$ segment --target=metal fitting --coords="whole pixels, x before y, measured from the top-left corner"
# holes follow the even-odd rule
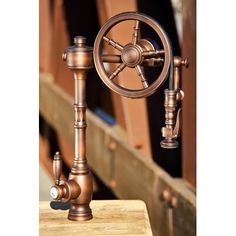
[[[178,204],[178,200],[177,197],[172,194],[171,193],[169,190],[164,190],[161,195],[161,200],[165,202],[169,205],[169,207],[173,208],[177,208]]]

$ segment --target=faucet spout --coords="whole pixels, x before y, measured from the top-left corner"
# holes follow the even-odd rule
[[[165,89],[165,100],[164,104],[165,110],[165,124],[166,126],[162,128],[161,133],[162,131],[162,135],[165,139],[161,141],[160,146],[167,149],[177,148],[179,144],[176,140],[180,133],[181,119],[181,113],[182,109],[178,109],[177,115],[176,112],[177,102],[183,100],[184,96],[184,92],[179,88],[180,80],[180,70],[181,66],[185,66],[186,68],[190,65],[188,59],[182,59],[181,57],[175,56],[173,59],[172,63],[174,67],[173,72],[171,69],[170,72],[170,84],[169,89]]]

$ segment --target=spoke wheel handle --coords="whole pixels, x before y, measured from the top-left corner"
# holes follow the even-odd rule
[[[94,46],[93,55],[95,67],[100,77],[105,84],[113,91],[123,96],[131,98],[141,98],[149,96],[153,94],[163,83],[167,78],[170,64],[171,56],[170,45],[169,40],[165,32],[159,24],[152,18],[146,15],[141,13],[131,12],[125,12],[112,17],[103,25],[98,34],[95,41]],[[165,58],[164,59],[163,66],[161,72],[154,82],[149,86],[146,79],[141,66],[145,57],[147,56],[150,57],[155,54],[155,49],[149,45],[153,45],[146,39],[139,39],[139,25],[141,21],[146,24],[153,29],[160,39],[163,46],[162,52]],[[124,46],[117,42],[112,39],[109,39],[106,35],[115,25],[119,23],[128,20],[134,20],[135,22],[134,30],[131,42]],[[141,79],[143,87],[142,89],[131,89],[125,88],[121,86],[114,82],[114,78],[126,67],[134,68]],[[113,47],[121,53],[120,59],[121,58],[119,66],[115,70],[114,72],[108,75],[104,68],[102,54],[102,42],[104,41]],[[117,56],[113,55],[113,60],[117,60]],[[144,49],[146,45],[146,50]]]

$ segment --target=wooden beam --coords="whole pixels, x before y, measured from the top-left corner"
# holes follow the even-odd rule
[[[190,65],[188,69],[183,69],[182,78],[182,87],[185,94],[185,97],[183,101],[183,118],[182,122],[183,126],[182,139],[182,152],[183,178],[190,182],[194,186],[196,186],[196,0],[184,0],[182,6],[183,4],[183,32],[182,55],[184,57],[189,57]]]
[[[40,47],[39,51],[40,57],[40,72],[52,73],[55,83],[64,88],[68,94],[73,95],[74,93],[74,82],[71,71],[67,68],[66,64],[62,59],[62,54],[69,45],[69,36],[66,27],[66,22],[63,4],[63,0],[53,1],[50,7],[50,1],[46,0],[39,0],[40,8]],[[73,148],[71,149],[62,135],[59,134],[58,137],[62,152],[66,157],[71,155],[73,152]],[[71,161],[65,158],[66,163],[69,165]]]
[[[122,199],[139,199],[144,201],[147,206],[154,235],[161,235],[170,236],[174,235],[189,236],[196,236],[196,210],[195,193],[184,181],[170,177],[165,171],[158,166],[151,160],[144,158],[142,154],[129,144],[120,134],[117,127],[107,125],[103,121],[88,110],[87,115],[88,128],[87,131],[87,154],[89,164],[93,170],[102,180],[107,186],[111,187],[114,193]],[[44,118],[56,129],[58,133],[64,136],[67,141],[73,145],[74,141],[73,126],[73,111],[72,106],[73,102],[73,98],[66,93],[59,87],[53,83],[49,76],[40,78],[40,112]],[[161,195],[164,190],[168,190],[171,194],[177,198],[178,203],[176,208],[171,209],[167,203],[161,200]]]
[[[40,71],[46,73],[51,73],[56,83],[57,83],[66,90],[69,94],[73,95],[74,89],[74,85],[71,73],[68,69],[65,62],[62,59],[62,54],[69,45],[69,37],[68,33],[66,29],[66,22],[63,5],[63,0],[58,0],[53,3],[50,9],[50,1],[46,0],[40,0],[39,2],[40,12],[39,10],[40,15],[39,34],[40,38],[39,49],[39,61]]]
[[[51,65],[52,65],[51,70],[56,83],[62,87],[67,92],[71,95],[75,94],[74,93],[74,82],[72,78],[72,74],[71,71],[67,68],[66,64],[62,59],[62,54],[67,48],[70,44],[69,39],[69,34],[67,30],[67,23],[65,18],[65,14],[63,4],[63,0],[56,0],[58,1],[54,1],[54,11],[53,20],[52,41],[52,45],[53,51]]]
[[[39,140],[39,158],[40,162],[44,167],[48,175],[53,176],[53,167],[52,160],[49,158],[48,158],[50,154],[49,153],[49,146],[46,140],[40,135]]]
[[[39,28],[39,67],[40,71],[46,73],[50,72],[50,68],[51,64],[50,63],[51,54],[52,46],[51,48],[52,32],[51,34],[52,28],[52,24],[50,12],[50,7],[49,3],[51,3],[47,0],[40,0],[39,3],[39,23],[40,21]]]

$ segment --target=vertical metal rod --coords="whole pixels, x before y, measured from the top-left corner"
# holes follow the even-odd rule
[[[77,78],[74,78],[74,90],[75,88],[74,95],[74,136],[75,134],[74,143],[75,147],[74,151],[75,149],[74,157],[74,161],[78,161],[79,157],[79,150],[78,152],[79,148],[78,141],[79,137],[77,125],[78,123],[78,115],[79,117],[78,112],[79,112],[78,109],[78,90],[77,85],[78,87],[78,82]]]
[[[174,71],[173,73],[174,67],[174,58],[173,54],[172,45],[170,41],[169,40],[170,54],[170,61],[169,76],[169,90],[173,90],[174,85],[174,81],[173,81],[174,79],[174,75],[173,77]]]
[[[174,85],[173,89],[175,90],[179,89],[180,75],[180,68],[178,67],[174,67]]]
[[[86,82],[85,73],[80,74],[79,78],[77,73],[74,75],[75,85],[74,107],[75,113],[74,127],[75,137],[75,163],[79,160],[86,160],[86,126],[87,128],[86,119],[86,107],[87,109],[86,100]]]

